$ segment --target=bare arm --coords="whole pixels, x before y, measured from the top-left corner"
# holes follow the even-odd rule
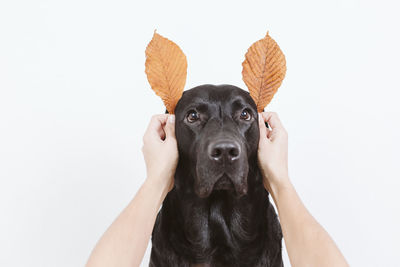
[[[166,195],[173,187],[173,178],[178,159],[178,155],[174,129],[173,115],[162,114],[153,117],[143,139],[144,144],[142,150],[145,158],[147,170],[147,176],[146,180],[133,199],[107,230],[100,239],[92,252],[86,265],[88,267],[98,267],[103,266],[112,267],[139,266],[143,257],[149,241],[158,211]],[[168,116],[173,119],[167,121]]]
[[[260,138],[258,156],[259,164],[263,174],[264,181],[264,185],[271,194],[277,207],[280,221],[286,246],[291,264],[295,267],[310,266],[349,266],[344,257],[330,236],[308,211],[301,200],[290,181],[288,174],[288,142],[287,133],[276,114],[271,112],[264,112],[259,114]],[[266,120],[272,128],[268,129],[265,125]]]

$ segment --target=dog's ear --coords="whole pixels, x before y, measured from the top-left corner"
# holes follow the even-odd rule
[[[169,114],[174,114],[176,104],[182,95],[186,80],[187,72],[187,62],[186,57],[177,44],[158,34],[154,31],[152,39],[147,46],[145,53],[146,55],[145,70],[146,75],[151,87],[157,95],[161,97]]]
[[[252,44],[245,55],[245,59],[242,64],[242,78],[249,90],[251,96],[256,103],[258,112],[262,112],[263,110],[270,102],[280,86],[286,74],[286,62],[285,57],[278,45],[269,35],[267,31],[266,35],[263,39],[259,40]]]

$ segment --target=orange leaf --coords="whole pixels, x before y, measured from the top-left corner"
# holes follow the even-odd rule
[[[251,96],[256,103],[258,112],[262,112],[263,110],[270,102],[280,86],[286,74],[286,61],[284,55],[275,41],[271,38],[267,32],[266,36],[262,39],[252,44],[245,55],[245,59],[242,64],[243,67],[242,72],[242,78],[249,90]]]
[[[151,87],[157,95],[161,97],[169,113],[173,114],[176,104],[182,95],[186,80],[187,72],[187,62],[185,54],[182,51],[175,43],[154,32],[152,39],[147,46],[145,53],[146,55],[145,70],[146,75]]]

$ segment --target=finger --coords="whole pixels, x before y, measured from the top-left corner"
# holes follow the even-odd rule
[[[272,130],[269,130],[268,128],[267,137],[269,139],[271,139],[272,134]]]
[[[165,126],[165,130],[166,138],[164,139],[168,140],[171,139],[175,139],[175,116],[173,115],[169,115]]]
[[[270,126],[272,130],[279,129],[284,129],[284,128],[277,114],[278,113],[272,112],[263,112],[262,114],[264,119]]]
[[[259,112],[258,118],[259,118],[258,122],[259,120],[260,137],[260,141],[262,140],[261,138],[267,138],[268,133],[269,129],[268,130],[265,124],[264,120],[261,114]]]
[[[152,117],[147,129],[145,135],[150,137],[153,138],[164,139],[165,137],[165,133],[163,129],[165,124],[168,117],[168,114],[157,114],[159,115],[155,115]]]
[[[272,130],[270,128],[269,124],[265,123],[266,127],[267,134],[267,138],[269,138],[271,134]]]
[[[264,111],[263,113],[258,113],[259,119],[260,130],[263,129],[265,129],[265,134],[263,133],[268,139],[271,132],[271,129],[268,127],[270,127],[266,122],[265,117],[263,115]],[[265,127],[262,127],[263,126]]]

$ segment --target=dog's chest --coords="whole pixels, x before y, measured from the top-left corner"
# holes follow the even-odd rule
[[[208,263],[203,263],[199,264],[191,264],[190,267],[208,267],[212,266]]]
[[[192,206],[190,210],[187,214],[190,219],[186,220],[184,227],[185,236],[192,246],[196,248],[194,251],[197,257],[202,258],[212,258],[213,254],[223,252],[236,254],[241,252],[240,248],[244,247],[253,241],[257,236],[257,229],[251,226],[249,214],[251,207],[244,206],[236,207],[227,207],[225,202],[216,202],[211,205],[203,206]],[[193,265],[196,266],[211,266],[209,265]]]
[[[241,198],[240,202],[226,198],[221,201],[214,199],[212,203],[193,199],[187,199],[174,202],[168,200],[163,207],[162,212],[157,221],[153,237],[153,249],[152,258],[154,262],[170,262],[166,266],[182,266],[182,260],[188,266],[196,267],[237,266],[277,266],[269,263],[280,258],[280,238],[279,229],[273,225],[279,223],[273,210],[269,204],[267,196],[257,197],[253,194],[253,198]]]

